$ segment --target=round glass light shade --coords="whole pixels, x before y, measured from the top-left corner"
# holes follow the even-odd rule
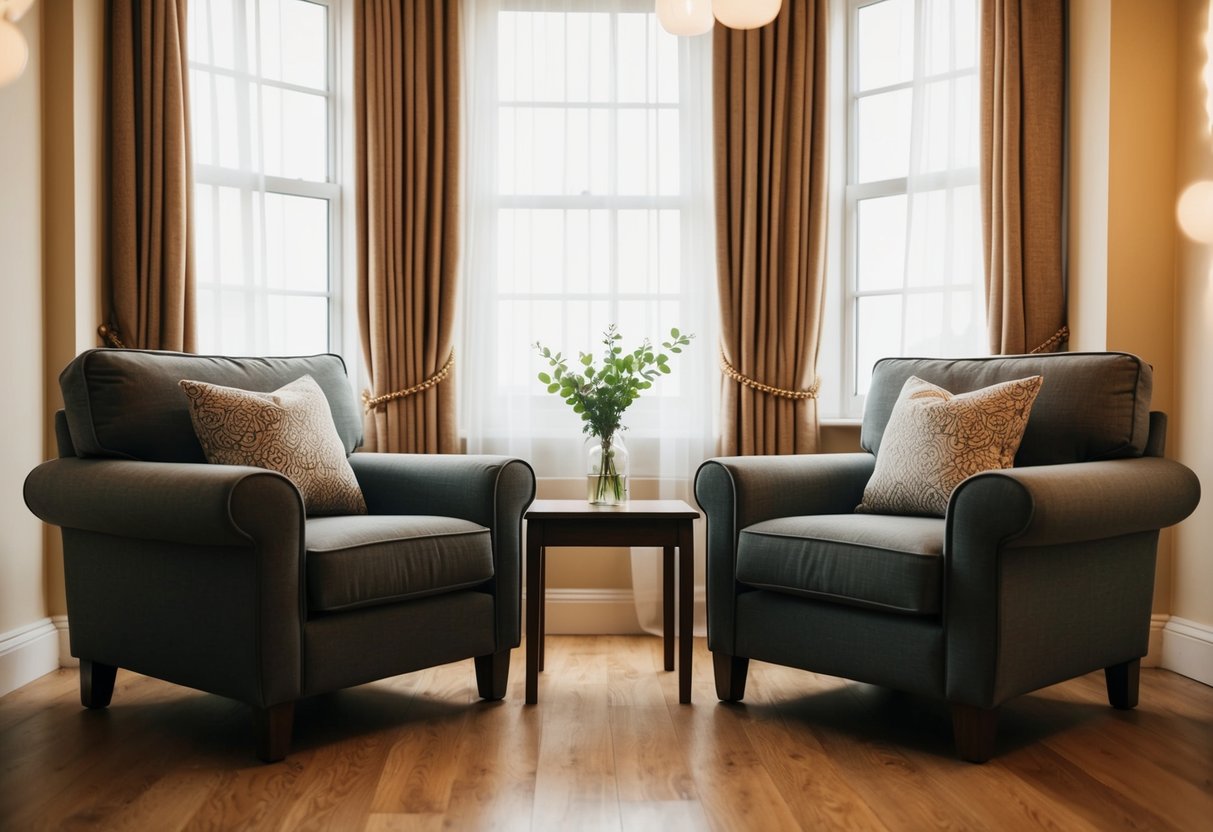
[[[695,36],[703,34],[711,30],[715,23],[712,7],[712,0],[657,0],[656,5],[657,16],[663,28],[671,34],[681,36]]]
[[[1213,181],[1201,180],[1193,183],[1186,188],[1180,197],[1177,208],[1178,219],[1182,230],[1189,238],[1202,243],[1213,243]]]
[[[734,29],[749,29],[761,27],[771,22],[778,15],[783,0],[714,0],[713,9],[715,17],[721,24]]]
[[[7,84],[15,80],[24,71],[28,58],[28,48],[24,38],[21,33],[13,24],[6,20],[0,18],[0,86]]]

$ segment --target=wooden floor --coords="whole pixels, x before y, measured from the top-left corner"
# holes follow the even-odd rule
[[[0,830],[363,829],[679,830],[889,829],[1197,830],[1213,828],[1213,689],[1167,671],[1142,670],[1140,707],[1127,713],[1107,707],[1101,673],[1015,700],[1003,709],[998,757],[980,767],[952,759],[949,716],[943,705],[864,685],[754,662],[744,705],[721,705],[713,694],[710,659],[702,642],[696,643],[694,705],[678,705],[675,674],[662,672],[659,638],[550,636],[538,706],[523,706],[523,651],[515,651],[507,700],[491,704],[477,701],[470,660],[308,700],[297,711],[294,750],[285,762],[267,766],[254,760],[247,710],[234,702],[123,672],[108,711],[88,712],[79,708],[76,671],[58,671],[0,699]]]

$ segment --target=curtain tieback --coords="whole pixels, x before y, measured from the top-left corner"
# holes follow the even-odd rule
[[[817,399],[820,382],[820,377],[816,378],[812,386],[805,390],[791,390],[767,385],[750,378],[736,370],[729,362],[722,347],[720,351],[720,367],[723,373],[734,382],[757,391],[778,397],[796,400]]]
[[[119,330],[113,325],[102,323],[97,328],[97,333],[104,345],[119,348],[126,348],[119,336]]]
[[[363,390],[362,399],[366,413],[381,408],[389,402],[408,397],[432,388],[448,378],[453,368],[455,360],[455,352],[453,347],[447,360],[440,370],[422,382],[407,388],[372,397],[369,390]]]
[[[1044,342],[1035,348],[1031,350],[1029,354],[1035,354],[1053,351],[1053,348],[1063,341],[1068,341],[1070,333],[1067,325],[1063,325],[1056,333]]]

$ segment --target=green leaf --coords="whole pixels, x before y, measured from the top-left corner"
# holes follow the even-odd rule
[[[538,380],[545,384],[550,384],[552,380],[551,376],[545,372],[540,372],[538,375]]]
[[[585,408],[579,403],[573,404],[573,409],[574,413],[580,414],[585,412]]]
[[[660,367],[661,373],[668,374],[672,372],[672,368],[667,365],[661,365]]]
[[[589,366],[592,362],[593,358],[592,355],[585,353],[580,353],[580,361],[582,365]]]
[[[587,366],[586,372],[585,374],[587,379],[592,379],[594,375],[594,368]]]
[[[670,332],[672,337],[677,338],[680,336],[680,330],[677,328],[672,328]]]
[[[560,389],[560,385],[557,383],[551,383],[547,388],[547,393],[556,393]]]

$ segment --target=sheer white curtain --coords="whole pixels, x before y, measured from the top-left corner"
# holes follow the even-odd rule
[[[697,465],[713,453],[718,380],[712,347],[716,342],[711,170],[711,39],[670,37],[657,25],[651,0],[464,0],[465,177],[460,413],[469,452],[512,453],[531,461],[540,480],[576,481],[584,495],[585,467],[580,419],[557,397],[547,394],[535,375],[548,368],[531,347],[537,341],[575,357],[579,350],[600,355],[602,331],[617,323],[628,350],[646,336],[659,344],[674,326],[697,335],[691,347],[672,361],[674,368],[624,414],[633,498],[684,498],[693,505],[692,482]],[[660,550],[633,549],[632,578],[638,618],[644,629],[660,630]],[[702,531],[697,544],[697,598],[702,599]]]
[[[915,40],[907,195],[904,281],[907,294],[902,309],[902,355],[966,356],[987,354],[982,273],[981,220],[978,183],[980,109],[977,69],[979,0],[915,0]]]

